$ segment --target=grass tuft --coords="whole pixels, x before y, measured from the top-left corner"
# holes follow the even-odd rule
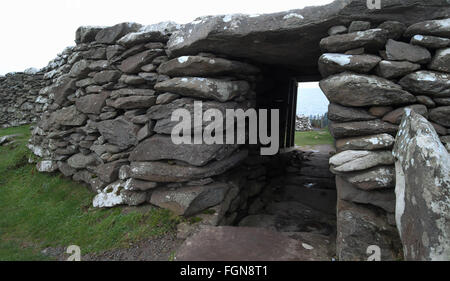
[[[333,145],[334,141],[334,140],[327,128],[322,130],[315,131],[301,132],[296,132],[295,137],[295,144],[298,146],[322,145],[326,145],[328,144]]]
[[[149,208],[146,212],[132,211],[125,214],[121,208],[103,209],[94,209],[91,202],[94,196],[86,187],[63,177],[58,174],[45,174],[37,172],[34,165],[27,163],[30,153],[26,147],[27,140],[30,135],[29,126],[18,127],[0,130],[0,136],[21,133],[23,137],[18,138],[16,146],[12,149],[8,147],[0,147],[0,214],[0,260],[44,260],[49,259],[40,252],[47,247],[67,247],[71,245],[79,245],[83,254],[98,252],[127,246],[132,242],[136,242],[147,237],[163,235],[175,231],[179,218],[169,211],[156,208]]]

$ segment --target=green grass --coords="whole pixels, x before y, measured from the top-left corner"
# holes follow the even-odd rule
[[[295,139],[295,144],[298,146],[305,146],[318,145],[333,144],[334,140],[330,133],[329,133],[328,129],[322,129],[324,130],[316,131],[300,132],[296,132]]]
[[[138,241],[146,237],[163,235],[175,231],[176,225],[181,219],[167,210],[157,209],[150,209],[146,212],[132,211],[125,213],[122,208],[102,209],[94,209],[91,202],[94,196],[86,187],[78,184],[58,174],[45,174],[37,172],[34,165],[27,163],[30,153],[25,145],[30,134],[28,126],[5,129],[0,130],[0,136],[21,133],[25,135],[19,138],[16,147],[0,147],[0,214],[0,260],[43,260],[48,259],[40,253],[46,247],[67,247],[71,245],[79,245],[83,254],[97,252],[127,246],[131,242]]]

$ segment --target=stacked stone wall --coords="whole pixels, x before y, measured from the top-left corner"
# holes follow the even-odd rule
[[[39,99],[39,90],[45,86],[46,86],[46,82],[43,78],[43,73],[31,71],[16,73],[10,73],[0,77],[0,128],[12,127],[31,123],[37,120],[39,116],[45,109],[45,100]]]
[[[406,109],[411,109],[429,120],[449,150],[450,120],[450,35],[448,29],[450,19],[444,19],[417,23],[410,26],[394,21],[385,22],[380,25],[361,21],[354,21],[348,26],[334,26],[329,31],[330,36],[322,39],[320,46],[324,52],[319,61],[319,68],[323,78],[320,82],[321,88],[331,103],[329,107],[330,130],[336,141],[337,154],[330,159],[330,169],[336,176],[338,195],[338,215],[337,251],[339,260],[360,259],[366,255],[365,249],[372,245],[380,246],[383,260],[394,260],[402,256],[398,251],[401,247],[395,227],[394,213],[395,209],[395,170],[392,149],[399,126]]]
[[[247,207],[247,200],[255,197],[263,189],[265,169],[263,165],[254,161],[244,163],[249,155],[249,149],[259,153],[258,148],[242,145],[175,144],[171,138],[172,129],[180,121],[171,121],[172,113],[178,109],[186,109],[193,120],[197,102],[202,102],[201,114],[210,109],[218,109],[224,116],[227,109],[245,109],[255,107],[256,99],[255,87],[261,71],[255,66],[206,53],[169,59],[166,52],[166,43],[177,25],[169,23],[143,27],[133,23],[123,23],[108,28],[82,27],[77,31],[76,46],[65,51],[65,61],[44,75],[53,82],[40,91],[40,98],[48,101],[47,108],[35,128],[28,147],[40,158],[37,167],[40,172],[60,172],[76,181],[86,183],[97,194],[93,202],[94,207],[113,207],[119,205],[131,205],[150,204],[169,209],[180,215],[191,216],[200,214],[209,208],[213,208],[207,220],[214,224],[230,224],[238,214]],[[199,124],[193,124],[193,129],[205,133],[210,120]],[[245,186],[252,186],[245,190],[240,190]]]

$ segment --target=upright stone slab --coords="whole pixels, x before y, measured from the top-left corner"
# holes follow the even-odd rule
[[[406,260],[432,260],[437,261],[450,260],[450,158],[447,151],[440,141],[433,127],[426,119],[412,111],[408,111],[401,124],[396,140],[393,152],[396,158],[396,221],[403,245],[404,256]]]

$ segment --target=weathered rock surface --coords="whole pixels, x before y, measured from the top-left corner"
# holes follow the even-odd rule
[[[12,135],[1,136],[0,139],[0,146],[5,145],[14,141],[15,138],[22,136],[21,134],[14,134]]]
[[[88,114],[100,114],[102,109],[105,104],[106,99],[108,98],[109,94],[108,92],[103,92],[99,94],[88,95],[81,97],[80,98],[76,100],[76,106],[77,110],[83,113]]]
[[[183,56],[164,63],[159,66],[158,72],[173,77],[209,77],[232,74],[232,75],[241,74],[249,75],[258,73],[259,69],[248,64],[237,61],[232,61],[220,58],[210,58],[198,56]]]
[[[347,27],[342,25],[337,25],[339,26],[332,26],[328,31],[328,35],[332,36],[333,35],[348,33],[348,29]]]
[[[124,89],[115,90],[111,92],[111,98],[115,99],[124,97],[135,96],[154,96],[155,92],[154,90],[148,89],[138,89],[126,88],[122,88]]]
[[[303,238],[303,233],[298,233],[303,239],[296,240],[288,237],[287,235],[262,228],[236,227],[223,226],[219,227],[206,227],[186,240],[176,253],[176,261],[267,261],[271,260],[276,261],[325,261],[330,260],[326,247],[321,247],[323,236],[312,240],[310,235]]]
[[[93,78],[94,82],[101,85],[101,84],[105,84],[110,82],[114,82],[118,80],[120,78],[121,74],[121,72],[114,70],[103,70],[105,71],[101,71],[95,74]]]
[[[162,22],[160,23],[141,27],[138,31],[130,33],[124,36],[117,41],[118,44],[123,45],[128,47],[131,46],[146,42],[167,42],[169,38],[169,35],[179,27],[176,23],[172,22]]]
[[[411,38],[411,44],[417,45],[428,48],[433,49],[437,49],[444,48],[450,46],[450,39],[446,38],[431,36],[416,35]]]
[[[396,208],[396,222],[402,240],[405,260],[449,260],[450,254],[450,231],[449,227],[450,219],[450,156],[440,141],[435,131],[428,121],[421,116],[413,112],[408,112],[402,121],[393,152],[396,158],[396,171],[397,175],[396,194],[397,199]]]
[[[437,98],[433,99],[434,102],[439,105],[450,105],[450,97],[446,98]]]
[[[359,73],[368,73],[381,61],[380,57],[372,55],[349,55],[341,54],[327,53],[322,55],[319,59],[319,70],[322,76],[327,77],[331,75],[346,71],[351,71]]]
[[[349,50],[358,48],[363,47],[369,50],[379,50],[383,47],[386,42],[387,38],[387,31],[382,29],[371,29],[369,30],[356,32],[352,33],[336,35],[324,38],[320,42],[320,46],[322,50],[329,52],[344,52]]]
[[[341,175],[345,180],[351,183],[357,187],[364,190],[370,190],[394,187],[395,181],[395,170],[393,166],[386,166],[382,167],[377,167],[364,171],[348,173]]]
[[[431,59],[431,54],[426,48],[419,46],[393,40],[389,39],[386,45],[386,55],[389,60],[400,61],[409,61],[413,63],[418,63],[423,64],[429,62]]]
[[[450,153],[450,135],[446,135],[448,136],[444,136],[440,138],[441,142],[442,142],[449,153]]]
[[[165,93],[157,96],[156,103],[158,105],[163,104],[167,104],[171,102],[180,97],[180,95],[171,93]]]
[[[363,121],[373,120],[377,118],[369,113],[367,110],[359,108],[353,108],[347,107],[332,103],[330,103],[328,107],[328,118],[333,121],[340,122]]]
[[[60,161],[58,161],[57,165],[59,170],[64,176],[69,177],[73,176],[77,171],[77,170],[69,166],[66,162]]]
[[[336,186],[338,193],[339,199],[344,200],[355,203],[362,204],[372,205],[381,208],[392,215],[395,211],[395,193],[393,189],[388,189],[374,190],[368,191],[360,189],[348,182],[339,176],[336,176]]]
[[[184,96],[193,97],[212,99],[224,102],[231,100],[239,96],[244,95],[250,90],[248,82],[244,81],[230,81],[228,82],[216,79],[206,78],[189,77],[185,78],[175,78],[156,84],[155,89],[162,92],[170,92]]]
[[[239,146],[235,145],[225,145],[215,144],[211,145],[205,144],[174,144],[170,136],[156,135],[140,143],[133,151],[130,155],[130,161],[137,162],[149,161],[166,160],[171,159],[183,161],[195,166],[203,166],[214,159],[221,160],[233,152]]]
[[[101,180],[106,183],[111,183],[117,180],[118,180],[119,170],[123,165],[127,165],[129,161],[125,160],[119,160],[117,161],[100,165],[96,167],[95,172],[100,179]]]
[[[156,188],[158,185],[157,183],[145,181],[144,181],[128,178],[124,184],[124,188],[127,190],[134,191],[145,191]]]
[[[202,167],[200,167],[173,165],[161,162],[131,162],[131,176],[132,178],[156,182],[185,182],[198,179],[205,178],[224,173],[226,171],[234,167],[247,157],[248,151],[242,151],[220,161],[214,162]]]
[[[44,130],[46,130],[52,127],[57,127],[61,125],[64,126],[80,126],[84,125],[87,119],[86,115],[83,114],[77,111],[76,107],[73,104],[72,106],[66,107],[52,113],[48,119],[43,119],[41,125]]]
[[[417,104],[413,105],[402,108],[399,108],[385,115],[382,119],[384,121],[389,122],[395,124],[400,124],[402,118],[404,114],[405,110],[413,110],[417,113],[425,117],[426,119],[428,116],[428,111],[426,105]]]
[[[353,138],[340,139],[336,141],[336,147],[339,151],[348,150],[370,150],[387,149],[391,147],[394,143],[394,139],[391,135],[387,134],[380,134],[376,135],[366,136],[361,137]]]
[[[163,189],[155,190],[152,194],[150,202],[157,206],[168,209],[179,215],[190,216],[200,212],[206,209],[217,205],[222,202],[229,188],[228,184],[222,183],[215,183],[207,185],[182,187],[173,190]]]
[[[417,96],[417,102],[423,104],[429,108],[432,108],[436,107],[436,102],[434,100],[427,96]],[[450,98],[448,98],[449,99],[450,101]]]
[[[171,57],[177,57],[185,55],[195,55],[201,52],[209,52],[218,53],[236,58],[247,58],[253,61],[274,65],[282,65],[295,70],[299,73],[310,75],[318,75],[316,64],[321,52],[317,47],[321,39],[328,35],[328,29],[332,26],[347,24],[352,21],[358,20],[380,22],[401,20],[405,25],[432,18],[442,18],[448,16],[448,3],[440,0],[425,1],[418,4],[414,0],[400,1],[395,0],[383,3],[382,13],[375,13],[360,1],[337,1],[325,6],[304,8],[304,9],[264,15],[235,15],[203,17],[181,27],[179,32],[175,32],[171,37],[168,43],[168,49]],[[309,40],[304,40],[306,35]],[[341,42],[336,42],[337,46]]]
[[[137,31],[141,26],[141,25],[134,23],[121,23],[119,24],[105,28],[101,30],[96,34],[95,39],[98,43],[108,44],[112,44],[116,42],[120,38],[128,33]]]
[[[152,62],[152,60],[159,56],[164,54],[164,50],[158,49],[154,49],[156,50],[147,50],[143,52],[139,53],[127,58],[120,64],[119,68],[122,72],[127,73],[136,73],[140,72],[141,67],[147,64]]]
[[[75,93],[76,87],[75,88],[76,79],[71,79],[67,77],[64,77],[54,85],[52,85],[50,91],[53,95],[54,97],[54,101],[58,104],[63,106],[67,104],[67,97]]]
[[[446,127],[450,127],[450,106],[444,106],[442,107],[438,107],[434,109],[431,110],[429,115],[430,119],[431,120],[441,125]]]
[[[342,200],[338,200],[337,233],[337,256],[340,261],[367,261],[372,252],[367,253],[369,246],[376,245],[381,249],[381,261],[395,261],[401,259],[401,246],[396,229],[387,223],[387,219],[385,214],[380,213],[375,210]]]
[[[409,93],[405,91],[398,85],[388,80],[375,76],[364,75],[349,73],[341,73],[343,74],[334,75],[320,81],[320,87],[330,101],[336,103],[346,106],[361,106],[384,105],[400,104],[405,103],[410,103],[415,101],[415,97]]]
[[[394,110],[394,108],[390,106],[373,106],[368,109],[370,110],[368,110],[371,115],[378,117],[382,117],[388,113]]]
[[[180,98],[170,103],[161,105],[155,106],[148,110],[147,114],[152,120],[158,120],[154,128],[154,132],[161,134],[166,134],[170,135],[173,129],[180,121],[172,121],[171,118],[172,113],[174,110],[182,108],[188,110],[191,115],[191,121],[194,117],[194,100],[189,98]],[[239,103],[233,102],[229,102],[223,103],[215,101],[205,101],[202,103],[202,107],[203,115],[207,110],[212,109],[218,110],[225,116],[227,109],[243,109],[244,111],[248,108]],[[192,131],[199,129],[201,125],[202,129],[210,122],[203,122],[203,124],[192,124]]]
[[[332,135],[337,139],[342,138],[361,136],[365,136],[370,135],[383,133],[394,134],[397,132],[398,126],[379,120],[372,120],[368,121],[351,122],[343,123],[337,123],[333,122],[329,125],[329,129]]]
[[[83,59],[73,64],[69,74],[72,77],[83,78],[87,76],[91,70],[90,67],[90,62],[86,60]]]
[[[378,65],[377,69],[377,73],[383,77],[389,79],[395,78],[402,77],[421,68],[422,67],[418,64],[413,63],[405,61],[392,61],[382,60]]]
[[[86,155],[80,153],[74,155],[67,160],[68,165],[73,168],[76,169],[83,169],[89,166],[94,166],[98,164],[98,160],[95,156],[94,154]]]
[[[417,23],[410,26],[409,26],[405,32],[405,36],[411,36],[419,34],[422,35],[430,35],[435,36],[450,37],[450,20],[448,17],[447,19],[437,20],[431,20]]]
[[[437,51],[431,62],[429,66],[430,69],[437,71],[445,72],[450,73],[450,48],[447,48],[438,50]]]
[[[351,33],[360,31],[364,31],[370,29],[371,25],[371,23],[367,21],[352,21],[348,29],[348,33]]]
[[[49,173],[54,172],[58,170],[58,167],[56,162],[51,160],[42,160],[44,161],[39,161],[36,165],[36,169],[40,172],[45,172]]]
[[[407,27],[404,23],[398,21],[388,20],[379,25],[378,28],[380,28],[388,31],[388,33],[387,37],[395,40],[400,39],[403,35]]]
[[[422,70],[410,74],[402,78],[399,82],[401,86],[412,93],[429,95],[433,97],[440,98],[450,97],[450,74]]]
[[[139,205],[145,202],[147,198],[147,194],[144,192],[136,192],[123,189],[123,183],[119,181],[107,186],[103,191],[96,195],[93,201],[93,207],[100,208],[108,208],[120,205],[124,205],[135,206]]]
[[[331,166],[330,168],[333,173],[339,173],[356,171],[369,169],[370,168],[381,165],[389,165],[394,164],[394,160],[391,151],[375,151],[347,150],[337,154],[330,158],[329,162]]]
[[[98,32],[103,29],[103,27],[91,26],[80,26],[76,31],[76,37],[75,41],[77,44],[84,43],[89,43],[95,40],[95,38]]]
[[[119,98],[112,103],[111,102],[111,106],[112,106],[119,109],[131,109],[148,108],[155,104],[156,102],[156,97],[154,96],[127,96],[129,97],[125,97]]]
[[[137,144],[137,134],[140,127],[133,124],[133,123],[122,117],[112,120],[108,120],[100,122],[96,125],[99,131],[106,141],[110,143],[118,146],[122,148],[127,148],[130,146]]]

